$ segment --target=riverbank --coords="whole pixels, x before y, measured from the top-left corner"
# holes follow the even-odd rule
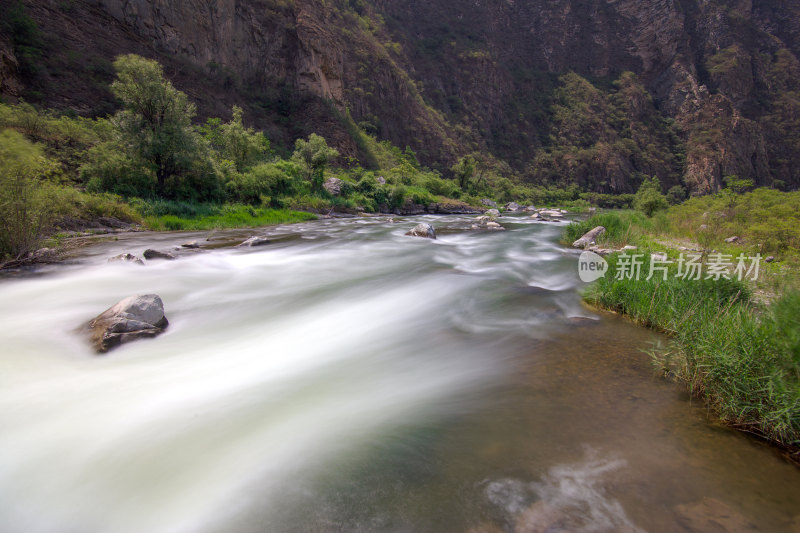
[[[649,352],[655,366],[666,375],[684,382],[692,395],[702,399],[729,426],[755,435],[779,447],[792,462],[800,464],[800,297],[795,282],[797,273],[795,249],[788,247],[776,249],[750,239],[707,240],[706,246],[687,238],[675,221],[685,220],[686,211],[696,206],[677,207],[655,220],[630,212],[604,213],[568,227],[563,240],[570,242],[592,227],[603,226],[608,229],[597,244],[605,248],[633,247],[637,249],[608,255],[609,272],[584,290],[583,299],[594,306],[619,313],[645,326],[667,333],[672,340],[666,345],[653,346]],[[764,256],[758,260],[757,271],[753,268],[759,250],[780,255],[781,260],[767,263]],[[692,256],[701,269],[700,280],[686,274]],[[635,272],[631,268],[638,253],[642,271]],[[739,256],[746,257],[743,271],[737,271]],[[654,275],[650,278],[650,265],[655,265]],[[712,214],[698,219],[720,218]],[[729,263],[720,268],[719,258]]]

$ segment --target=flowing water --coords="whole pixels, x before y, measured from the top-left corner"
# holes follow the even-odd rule
[[[680,386],[655,376],[644,349],[660,338],[617,317],[582,307],[575,253],[556,244],[563,226],[505,217],[506,233],[468,232],[469,217],[329,220],[262,230],[275,242],[255,250],[220,246],[247,236],[242,232],[128,235],[83,249],[74,263],[0,280],[0,531],[14,533],[387,531],[391,532],[720,531],[800,531],[800,472],[764,445],[716,425],[700,404],[690,402]],[[127,345],[96,358],[76,328],[123,297],[152,292],[162,296],[171,325],[163,336]],[[169,262],[149,262],[146,267],[106,263],[106,257],[125,251],[140,253],[147,247],[166,249],[191,239],[219,248]],[[423,219],[441,229],[438,241],[403,236],[404,232]]]

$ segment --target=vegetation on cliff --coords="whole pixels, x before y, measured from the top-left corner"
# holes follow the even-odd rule
[[[0,92],[7,102],[29,101],[64,112],[96,117],[116,113],[121,103],[113,88],[115,55],[131,52],[160,60],[176,87],[188,93],[201,122],[213,116],[231,120],[233,106],[241,106],[245,122],[266,133],[276,154],[289,159],[297,139],[317,133],[339,152],[337,166],[359,164],[367,170],[384,170],[378,139],[413,150],[418,162],[452,179],[452,169],[462,157],[478,153],[501,178],[521,174],[531,187],[577,188],[581,192],[633,194],[645,178],[657,175],[665,190],[680,186],[693,195],[718,191],[729,174],[752,180],[756,185],[797,188],[798,81],[797,10],[773,3],[733,6],[714,0],[686,10],[678,4],[660,5],[625,0],[613,3],[564,1],[562,9],[549,2],[495,2],[461,4],[456,11],[440,3],[298,0],[242,3],[236,11],[222,5],[208,14],[189,2],[160,10],[155,3],[106,2],[101,6],[82,0],[49,4],[4,0],[0,2]]]

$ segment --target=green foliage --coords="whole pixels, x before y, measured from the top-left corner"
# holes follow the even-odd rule
[[[741,282],[722,279],[693,281],[676,278],[673,270],[664,282],[659,275],[650,280],[616,280],[613,275],[617,261],[617,255],[609,258],[610,274],[589,288],[585,296],[591,303],[626,314],[638,322],[671,333],[674,342],[668,348],[653,350],[654,362],[666,371],[673,371],[688,383],[693,393],[704,397],[723,419],[734,426],[763,436],[783,445],[800,446],[800,366],[797,354],[798,325],[797,321],[800,311],[800,297],[793,293],[785,295],[765,315],[760,315],[750,302],[750,290]]]
[[[24,4],[21,0],[11,0],[0,4],[0,27],[5,35],[9,36],[14,49],[14,53],[19,62],[20,73],[27,78],[35,77],[39,70],[39,62],[45,50],[40,30],[35,22],[26,12]]]
[[[141,197],[148,198],[154,196],[156,192],[155,186],[156,180],[152,170],[142,165],[127,154],[119,150],[115,143],[102,143],[90,149],[88,153],[88,161],[81,167],[81,175],[86,185],[86,190],[93,193],[109,192],[126,197]]]
[[[474,157],[470,156],[459,158],[459,161],[451,168],[451,172],[453,173],[458,184],[462,191],[466,191],[475,174],[476,168],[476,162]]]
[[[252,128],[245,128],[242,121],[243,108],[233,106],[233,116],[230,122],[224,124],[217,118],[211,118],[200,128],[200,132],[221,158],[232,162],[237,171],[241,172],[260,161],[265,160],[270,153],[270,142],[262,132],[257,132]]]
[[[709,248],[722,245],[725,238],[737,235],[740,239],[740,244],[753,253],[791,255],[796,255],[800,250],[800,192],[783,192],[772,189],[761,188],[741,195],[725,191],[715,195],[693,198],[678,206],[671,208],[669,212],[670,221],[678,234],[685,237],[701,240],[703,245]]]
[[[800,62],[790,50],[782,49],[775,54],[766,76],[770,87],[769,109],[760,122],[767,133],[767,148],[774,177],[796,188],[800,185],[800,180],[796,169],[800,167]]]
[[[259,205],[267,200],[275,205],[280,202],[279,198],[293,195],[302,188],[302,182],[300,177],[301,171],[298,165],[292,162],[282,161],[275,163],[263,163],[252,168],[246,172],[232,174],[226,183],[226,190],[230,201]]]
[[[52,186],[43,181],[42,177],[53,164],[44,157],[42,148],[29,142],[19,133],[4,129],[0,134],[0,256],[19,257],[37,248],[54,217],[53,207],[50,201],[52,194]]]
[[[588,193],[581,193],[580,198],[586,201],[592,206],[608,209],[632,209],[635,196],[634,194],[606,194],[590,192]]]
[[[116,114],[113,120],[116,136],[115,143],[131,161],[154,174],[158,194],[176,198],[214,199],[218,193],[216,170],[206,154],[208,149],[202,138],[194,129],[191,122],[196,112],[196,108],[185,95],[164,78],[161,65],[154,61],[130,54],[118,57],[113,64],[118,76],[111,87],[112,92],[122,101],[124,109]]]
[[[145,214],[145,223],[149,229],[160,231],[193,231],[215,229],[252,227],[315,220],[316,216],[310,213],[291,211],[283,209],[257,208],[235,204],[221,205],[212,205],[206,204],[197,207],[195,212],[207,213],[195,216],[183,216],[172,214],[151,215]],[[160,208],[172,205],[183,211],[190,210],[185,203],[161,203]],[[149,211],[145,204],[142,208],[143,214]]]
[[[589,231],[598,226],[606,227],[606,232],[597,239],[597,244],[620,247],[630,244],[639,244],[639,240],[645,233],[654,229],[653,221],[637,211],[614,211],[595,215],[586,220],[573,222],[566,227],[563,239],[564,244],[570,244],[577,240]]]
[[[679,185],[675,185],[669,189],[666,195],[666,199],[670,205],[676,205],[681,203],[686,200],[687,196],[687,192],[685,188]]]
[[[324,178],[324,171],[330,160],[338,156],[338,151],[329,147],[325,139],[319,135],[311,133],[307,141],[299,138],[296,142],[295,149],[291,160],[300,166],[304,179],[312,184],[312,189],[318,192],[322,190],[322,185]]]
[[[682,146],[672,124],[658,113],[649,94],[634,74],[626,71],[616,80],[612,91],[605,91],[575,73],[569,73],[559,78],[561,85],[554,92],[550,121],[551,129],[544,147],[537,151],[526,172],[526,181],[563,187],[575,183],[583,190],[605,193],[623,193],[632,192],[641,179],[650,175],[661,175],[668,184],[678,183],[682,172]]]
[[[650,179],[645,179],[642,183],[634,198],[634,208],[642,212],[649,217],[652,217],[657,211],[667,209],[669,204],[666,198],[661,192],[660,180],[654,176]]]

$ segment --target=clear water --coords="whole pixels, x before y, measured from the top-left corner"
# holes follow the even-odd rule
[[[167,249],[193,238],[213,247],[244,239],[246,232],[129,235],[83,249],[73,263],[0,280],[0,532],[177,532],[426,531],[435,532],[800,531],[800,472],[765,446],[719,426],[676,385],[655,377],[643,349],[660,338],[619,318],[585,309],[580,301],[576,254],[556,244],[563,226],[534,223],[523,218],[503,220],[509,232],[469,233],[470,217],[321,221],[260,231],[275,238],[273,245],[249,250],[221,247],[172,262],[150,262],[146,267],[106,264],[107,256],[153,247]],[[171,324],[164,336],[127,345],[104,357],[95,357],[75,328],[127,295],[153,292],[162,295]],[[420,220],[431,221],[441,232],[437,242],[402,235]]]

